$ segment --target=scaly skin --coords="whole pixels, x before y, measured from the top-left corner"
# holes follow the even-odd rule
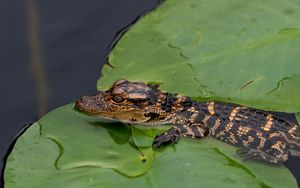
[[[126,80],[117,80],[109,90],[100,92],[96,95],[92,96],[83,96],[76,101],[76,108],[89,114],[100,116],[104,118],[117,120],[123,122],[137,124],[151,125],[170,124],[174,125],[166,132],[156,137],[153,143],[154,148],[171,143],[177,143],[181,136],[189,138],[203,138],[210,134],[217,139],[241,148],[238,152],[238,154],[247,158],[255,158],[264,160],[273,163],[280,163],[286,161],[290,155],[296,156],[300,156],[300,130],[299,125],[291,123],[276,117],[264,111],[233,104],[213,101],[201,102],[192,101],[190,97],[182,96],[178,94],[172,94],[165,92],[159,90],[157,85],[146,84],[142,82],[130,82]]]

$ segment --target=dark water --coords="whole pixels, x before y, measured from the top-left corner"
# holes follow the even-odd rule
[[[0,96],[1,102],[0,115],[1,119],[0,132],[0,168],[2,168],[4,159],[11,143],[27,123],[36,121],[40,115],[60,106],[71,102],[83,94],[94,93],[96,89],[96,82],[100,75],[101,68],[106,61],[106,57],[112,42],[116,38],[116,34],[131,23],[144,12],[152,9],[158,5],[158,0],[94,0],[84,1],[74,0],[70,1],[64,0],[38,1],[28,0],[22,1],[0,0],[0,7]],[[41,53],[42,57],[32,58],[32,49]],[[35,30],[39,36],[31,36],[30,32]],[[39,42],[31,42],[37,37]],[[39,25],[36,29],[34,24]],[[31,63],[35,59],[36,63]],[[47,87],[41,86],[42,83]]]
[[[96,81],[100,76],[100,72],[112,43],[116,39],[116,35],[142,14],[158,5],[159,0],[97,0],[83,1],[75,0],[71,1],[63,0],[40,1],[28,0],[23,1],[1,0],[0,5],[0,94],[1,103],[0,114],[1,119],[0,134],[0,168],[2,168],[5,157],[16,136],[20,133],[27,123],[34,122],[43,114],[57,107],[71,102],[83,94],[94,93],[96,89]],[[286,164],[300,182],[300,159],[290,159]],[[286,118],[295,121],[293,116],[287,115]],[[35,54],[43,54],[38,56]]]

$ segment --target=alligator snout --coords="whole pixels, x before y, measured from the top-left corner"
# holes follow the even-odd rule
[[[84,96],[80,97],[80,98],[76,100],[75,105],[75,106],[78,110],[83,111],[87,109],[87,100],[88,102],[87,98],[89,98],[87,96]]]
[[[98,113],[102,111],[102,106],[99,100],[99,96],[97,95],[93,96],[83,96],[76,100],[75,104],[75,108],[81,111],[92,113]]]

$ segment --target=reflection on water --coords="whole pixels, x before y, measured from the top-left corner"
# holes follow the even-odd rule
[[[28,28],[28,38],[30,54],[30,59],[29,64],[31,72],[35,82],[37,101],[37,113],[38,117],[42,117],[46,112],[48,104],[48,85],[46,77],[44,62],[43,48],[41,38],[40,40],[39,27],[39,16],[36,1],[34,0],[27,0],[27,6]]]

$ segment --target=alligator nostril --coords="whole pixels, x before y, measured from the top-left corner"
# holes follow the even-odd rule
[[[87,97],[83,96],[81,97],[76,101],[79,103],[85,103],[86,100],[84,99]]]
[[[80,98],[76,100],[75,104],[76,108],[80,109],[84,103],[84,101],[83,97],[80,97]]]

